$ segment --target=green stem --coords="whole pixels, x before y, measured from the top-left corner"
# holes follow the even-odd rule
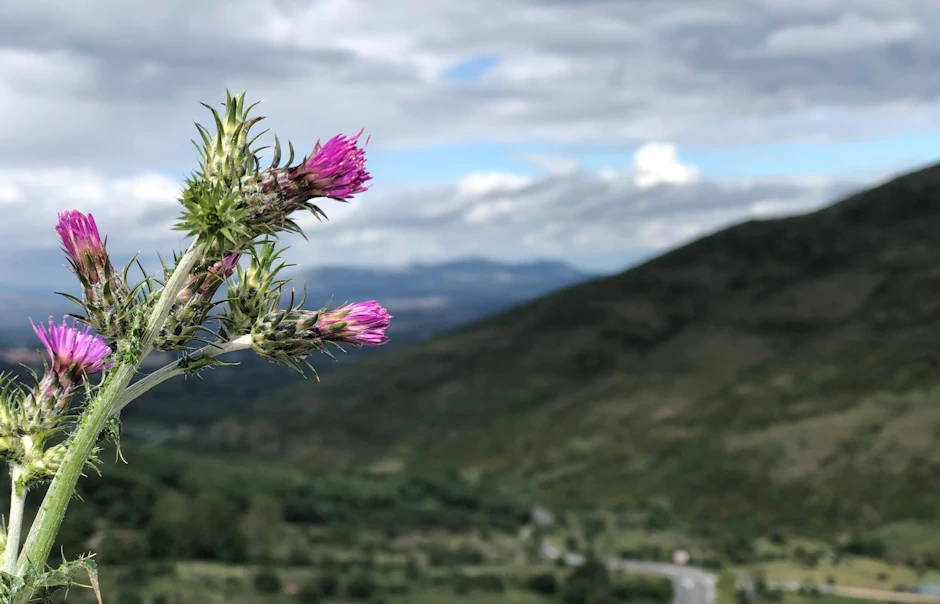
[[[25,504],[27,492],[24,486],[17,484],[23,469],[19,464],[11,464],[11,499],[9,521],[7,533],[7,541],[4,556],[4,571],[11,574],[15,571],[24,517]]]
[[[192,362],[205,358],[215,357],[228,353],[243,350],[250,349],[252,344],[250,335],[245,335],[230,341],[206,346],[181,359],[166,365],[130,386],[123,392],[116,405],[115,412],[119,412],[124,407],[147,391],[169,379],[185,373],[183,365],[186,361]]]
[[[172,274],[166,283],[148,320],[145,332],[142,337],[140,354],[132,360],[124,360],[113,369],[106,386],[81,419],[80,425],[72,437],[63,460],[50,485],[37,515],[29,532],[16,566],[16,575],[23,576],[31,570],[38,571],[44,567],[59,530],[79,478],[94,449],[99,435],[113,415],[122,394],[136,372],[141,362],[151,350],[154,339],[162,327],[177,296],[195,265],[201,260],[206,246],[197,239],[179,261]]]

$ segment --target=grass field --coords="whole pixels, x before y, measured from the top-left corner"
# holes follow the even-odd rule
[[[819,585],[826,584],[829,578],[833,578],[836,585],[867,588],[881,590],[891,590],[897,585],[912,586],[924,583],[940,583],[940,571],[928,571],[920,578],[912,568],[905,566],[892,564],[871,558],[852,557],[843,559],[837,564],[821,560],[815,568],[810,568],[788,560],[773,561],[737,567],[734,571],[740,575],[752,575],[759,571],[764,573],[768,580],[778,582],[811,580]]]

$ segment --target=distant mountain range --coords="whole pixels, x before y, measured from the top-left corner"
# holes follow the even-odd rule
[[[293,278],[299,299],[302,288],[306,283],[308,307],[319,307],[332,299],[334,307],[342,303],[374,299],[386,306],[395,317],[390,336],[396,340],[427,336],[455,325],[482,317],[504,308],[587,279],[591,275],[563,263],[551,261],[510,264],[481,259],[467,259],[439,264],[417,264],[400,269],[329,266],[285,274]],[[34,321],[78,311],[76,306],[51,292],[38,291],[10,284],[0,285],[0,346],[32,346],[33,336],[29,324],[30,316]],[[75,287],[64,280],[62,289],[73,293]]]
[[[478,258],[440,264],[418,264],[402,269],[379,269],[331,266],[302,271],[291,275],[299,298],[305,283],[307,288],[307,308],[317,308],[332,300],[333,307],[348,301],[378,300],[393,314],[389,345],[383,349],[361,350],[338,355],[338,360],[347,361],[444,332],[545,294],[588,279],[592,276],[560,262],[540,262],[508,264]],[[246,407],[275,387],[299,379],[287,370],[257,359],[252,353],[244,353],[238,358],[243,364],[235,374],[232,370],[205,372],[202,380],[173,381],[153,390],[126,411],[127,418],[161,422],[183,423],[212,421],[223,415]],[[53,294],[0,286],[0,370],[15,368],[17,363],[38,364],[40,347],[29,325],[30,316],[34,321],[78,310],[75,305]],[[328,371],[337,363],[327,357],[316,355],[312,362],[319,372]],[[154,354],[150,365],[166,362],[170,356]],[[191,405],[192,400],[200,400],[200,405]]]

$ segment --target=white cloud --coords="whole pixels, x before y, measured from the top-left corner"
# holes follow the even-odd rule
[[[699,177],[699,169],[695,166],[683,164],[678,159],[675,145],[667,143],[648,143],[639,148],[635,154],[634,161],[636,173],[634,179],[636,185],[640,188],[647,188],[666,183],[673,184],[689,184],[697,181]]]
[[[642,247],[655,250],[663,250],[691,240],[702,233],[704,229],[704,225],[696,223],[665,220],[652,220],[642,224],[639,229],[638,237]]]
[[[743,184],[727,184],[689,177],[691,167],[682,165],[684,177],[665,169],[658,187],[636,182],[634,169],[608,175],[580,171],[537,178],[509,173],[477,173],[449,186],[415,187],[400,192],[385,192],[378,186],[343,205],[325,199],[322,204],[332,220],[321,223],[300,217],[310,241],[290,237],[288,259],[302,267],[316,264],[395,265],[418,261],[431,262],[469,256],[487,256],[513,261],[549,256],[576,263],[595,262],[604,255],[611,270],[640,254],[659,251],[734,222],[754,216],[802,211],[820,206],[848,189],[845,185],[826,180],[760,181]],[[27,272],[31,282],[68,277],[64,272],[47,270],[63,264],[54,227],[57,213],[70,208],[93,213],[117,265],[122,265],[137,251],[149,257],[155,249],[167,256],[181,245],[180,234],[170,229],[179,213],[177,199],[180,182],[155,172],[116,179],[92,170],[33,170],[25,172],[0,171],[0,191],[9,190],[21,212],[8,212],[0,225],[0,253],[15,253],[24,260],[0,275],[0,283]],[[673,166],[677,163],[674,146],[647,147],[638,157],[660,157],[659,163],[638,161],[636,166]]]
[[[533,180],[528,176],[510,173],[489,172],[491,173],[471,173],[460,180],[457,184],[457,190],[460,195],[470,197],[480,197],[502,191],[515,191],[529,186]]]
[[[25,248],[57,248],[59,243],[54,229],[58,213],[71,209],[78,209],[86,213],[91,213],[102,230],[114,233],[133,233],[133,238],[114,236],[113,240],[123,240],[123,249],[129,250],[139,242],[167,241],[176,239],[169,230],[179,212],[178,200],[181,182],[158,173],[144,173],[130,178],[109,178],[95,170],[58,169],[10,170],[0,171],[0,198],[7,197],[6,204],[14,204],[23,210],[19,212],[7,211],[0,227],[0,234],[5,246]]]
[[[900,19],[884,21],[865,18],[855,13],[847,13],[834,22],[818,25],[803,25],[784,28],[773,32],[766,40],[766,47],[773,51],[783,53],[812,54],[855,51],[860,49],[907,41],[921,34],[924,28],[911,19]]]
[[[576,158],[566,156],[531,153],[524,153],[516,155],[516,157],[550,174],[562,175],[575,173],[581,168],[580,163]]]
[[[940,15],[931,0],[845,1],[722,0],[706,10],[695,0],[662,3],[577,0],[454,3],[398,2],[392,6],[357,0],[305,3],[264,0],[223,4],[201,0],[172,0],[140,6],[95,0],[78,5],[44,2],[0,4],[0,112],[15,119],[0,120],[0,161],[25,166],[50,158],[112,170],[181,163],[191,158],[192,118],[205,119],[197,101],[216,102],[226,86],[265,100],[273,130],[307,145],[317,137],[367,126],[376,143],[387,147],[480,141],[541,141],[632,146],[647,140],[668,140],[681,145],[804,139],[829,135],[848,138],[940,124],[935,84],[923,76],[940,58],[940,39],[919,34],[940,27]],[[471,87],[443,76],[456,63],[484,56],[496,57],[499,63]],[[813,123],[804,113],[823,106],[848,119]],[[908,111],[885,111],[890,106],[907,106]]]

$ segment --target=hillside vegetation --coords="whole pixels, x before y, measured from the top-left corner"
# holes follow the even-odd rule
[[[575,286],[452,333],[334,371],[321,383],[301,382],[271,396],[249,416],[217,423],[204,446],[215,450],[251,450],[321,464],[397,463],[410,467],[458,467],[468,475],[491,475],[550,505],[642,505],[654,497],[665,497],[683,517],[693,521],[748,524],[830,534],[842,528],[876,528],[903,521],[932,525],[940,513],[940,453],[934,445],[940,426],[938,355],[940,337],[940,167],[931,167],[892,181],[811,214],[783,219],[747,222],[709,236],[618,275]]]

